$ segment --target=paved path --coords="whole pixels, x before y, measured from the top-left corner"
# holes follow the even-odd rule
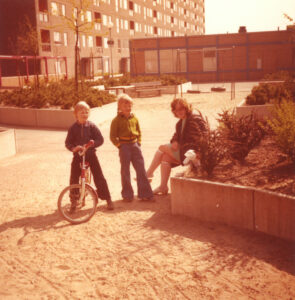
[[[108,140],[110,121],[99,124],[106,143],[97,151],[117,209],[109,213],[105,208],[105,203],[100,204],[97,214],[87,223],[76,226],[72,226],[60,218],[56,209],[56,203],[59,193],[68,182],[72,155],[64,147],[65,131],[16,129],[18,155],[0,161],[0,206],[0,299],[183,299],[294,299],[295,272],[289,250],[291,245],[283,241],[222,226],[203,223],[183,217],[171,216],[170,211],[170,196],[158,197],[155,203],[142,203],[138,201],[131,203],[122,203],[120,193],[120,168],[117,150]],[[173,96],[163,96],[159,98],[135,99],[134,112],[139,117],[143,133],[142,149],[147,165],[159,144],[168,142],[174,130],[176,119],[172,116],[169,106]],[[229,93],[217,94],[186,95],[189,101],[207,115],[212,125],[216,125],[215,116],[222,109],[233,107],[246,95],[240,91],[235,101],[231,101]],[[157,185],[159,178],[158,172],[152,185]]]

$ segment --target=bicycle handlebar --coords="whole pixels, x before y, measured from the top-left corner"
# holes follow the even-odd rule
[[[83,148],[83,150],[78,152],[80,156],[83,156],[90,147],[94,145],[94,140],[90,140],[87,144],[83,145],[84,150]]]

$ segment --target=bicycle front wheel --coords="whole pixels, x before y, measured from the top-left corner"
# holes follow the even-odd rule
[[[58,210],[63,218],[73,224],[78,224],[86,222],[92,218],[96,211],[97,201],[97,195],[93,188],[86,184],[85,189],[84,197],[81,196],[82,190],[82,185],[78,184],[74,184],[67,187],[60,193],[58,200]]]

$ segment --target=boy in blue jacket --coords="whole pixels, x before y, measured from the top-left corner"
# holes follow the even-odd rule
[[[83,101],[79,101],[74,108],[74,113],[77,121],[69,128],[65,143],[66,148],[72,152],[73,152],[73,159],[71,165],[70,184],[78,184],[81,171],[80,165],[82,157],[77,153],[83,149],[83,145],[88,143],[90,140],[94,140],[94,145],[87,150],[85,160],[89,163],[91,172],[92,172],[95,185],[97,189],[97,193],[99,198],[107,201],[107,207],[110,211],[114,209],[107,183],[102,171],[101,167],[96,154],[96,148],[102,145],[104,141],[104,139],[100,131],[96,125],[88,120],[90,109],[89,105]]]

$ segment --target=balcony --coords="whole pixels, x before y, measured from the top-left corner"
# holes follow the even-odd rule
[[[41,46],[42,51],[45,52],[51,52],[51,47],[50,43],[43,43]]]

